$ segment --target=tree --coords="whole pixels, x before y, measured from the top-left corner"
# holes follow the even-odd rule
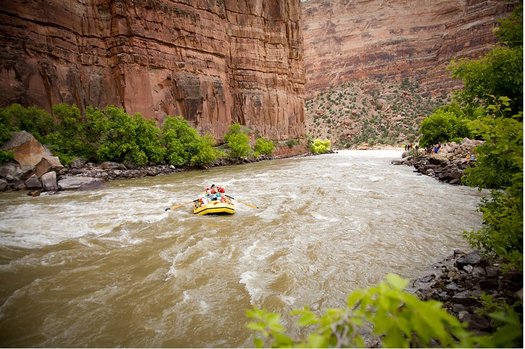
[[[523,49],[522,45],[523,25],[523,9],[520,4],[514,10],[512,15],[508,18],[500,21],[501,26],[494,31],[501,42],[485,56],[479,59],[465,59],[453,62],[449,66],[453,77],[461,79],[464,84],[464,88],[456,94],[465,104],[481,104],[487,106],[495,103],[499,97],[504,96],[510,98],[511,112],[507,115],[512,115],[522,110],[523,102]]]
[[[58,104],[53,106],[53,112],[56,122],[55,131],[44,137],[44,142],[54,154],[58,156],[63,164],[69,164],[76,158],[80,157],[91,160],[96,158],[96,148],[87,141],[86,132],[86,125],[79,109],[76,105]]]
[[[214,148],[215,141],[211,135],[206,135],[199,138],[194,144],[196,146],[196,150],[190,159],[190,165],[198,167],[204,167],[212,164],[222,154]]]
[[[478,119],[472,123],[475,131],[486,141],[475,149],[477,159],[475,166],[465,169],[464,183],[482,189],[486,188],[493,189],[489,198],[484,200],[480,208],[483,215],[484,225],[479,231],[464,232],[465,237],[474,247],[479,249],[486,255],[503,259],[507,268],[512,269],[522,270],[523,266],[523,134],[522,113],[510,118],[501,116],[501,110],[508,106],[508,98],[500,97],[501,104],[489,107],[486,115]]]
[[[441,109],[438,109],[431,115],[422,121],[420,128],[421,137],[419,141],[420,146],[425,148],[436,144],[451,141],[459,141],[465,137],[469,137],[470,133],[466,119],[459,118],[452,112]]]
[[[104,110],[100,110],[90,107],[86,108],[86,116],[88,123],[87,127],[88,131],[88,141],[95,144],[97,159],[99,162],[108,161],[112,161],[138,165],[141,166],[146,164],[148,159],[146,155],[136,143],[136,127],[131,116],[126,113],[123,109],[113,106],[108,106]]]

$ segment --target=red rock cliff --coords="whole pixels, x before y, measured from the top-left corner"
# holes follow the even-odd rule
[[[476,57],[486,52],[496,42],[492,32],[497,19],[510,14],[517,1],[464,0],[309,0],[302,3],[303,11],[302,23],[305,43],[306,91],[309,96],[314,95],[317,91],[336,86],[348,81],[364,78],[390,78],[399,80],[403,78],[416,79],[431,91],[438,93],[447,92],[452,88],[458,86],[458,82],[451,79],[446,67],[452,58]]]
[[[124,107],[128,113],[140,112],[146,117],[161,121],[167,115],[182,115],[201,131],[210,133],[220,140],[232,122],[239,122],[274,140],[304,137],[304,116],[303,105],[304,77],[302,34],[300,26],[301,10],[299,0],[255,0],[245,1],[223,0],[134,0],[56,0],[34,1],[11,0],[1,2],[0,11],[0,107],[16,102],[25,105],[37,105],[50,110],[51,105],[62,102],[77,104],[82,109],[89,105],[102,107],[111,104]]]

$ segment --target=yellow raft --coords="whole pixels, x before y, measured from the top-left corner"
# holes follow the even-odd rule
[[[206,204],[200,204],[198,200],[194,200],[194,206],[193,213],[198,215],[215,214],[235,214],[235,209],[234,204],[231,202],[211,201]]]

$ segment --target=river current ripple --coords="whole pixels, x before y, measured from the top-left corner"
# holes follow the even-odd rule
[[[375,284],[391,271],[407,278],[419,276],[433,263],[449,255],[455,248],[468,249],[461,232],[481,227],[481,216],[477,209],[482,194],[475,189],[441,183],[429,177],[416,175],[411,167],[390,165],[390,160],[400,158],[401,150],[369,150],[275,160],[108,183],[105,189],[86,192],[62,192],[56,195],[33,198],[22,193],[1,193],[0,199],[0,346],[103,347],[253,347],[253,333],[246,329],[245,310],[255,306],[282,313],[286,326],[293,324],[288,311],[308,305],[315,311],[344,306],[348,294],[353,290]],[[170,204],[190,202],[200,190],[213,183],[225,186],[228,193],[242,202],[257,205],[257,210],[239,202],[234,216],[193,216],[190,203],[174,211],[164,211]]]

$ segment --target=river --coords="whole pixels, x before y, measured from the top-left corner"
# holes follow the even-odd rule
[[[287,312],[308,305],[315,311],[344,306],[348,294],[353,290],[375,284],[391,271],[407,278],[419,276],[433,263],[451,254],[454,249],[469,249],[461,231],[480,228],[481,216],[477,209],[481,195],[476,189],[439,183],[430,177],[417,175],[411,167],[390,165],[390,160],[400,158],[401,150],[344,150],[336,154],[282,159],[153,177],[109,182],[103,190],[64,192],[55,195],[31,197],[22,192],[0,193],[0,346],[97,347],[253,347],[253,333],[246,329],[245,311],[255,305],[281,313],[287,327],[293,322]],[[165,212],[169,204],[190,202],[204,187],[213,183],[223,185],[229,194],[239,199],[233,216],[193,216],[190,204]]]

